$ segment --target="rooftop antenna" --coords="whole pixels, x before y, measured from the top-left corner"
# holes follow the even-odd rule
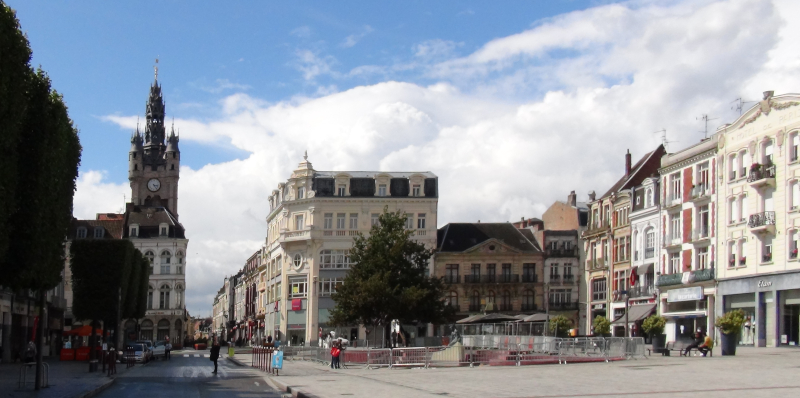
[[[668,148],[668,143],[678,142],[677,140],[673,141],[668,140],[667,137],[666,133],[666,129],[662,129],[653,133],[660,133],[661,135],[662,145],[664,146],[665,150]]]
[[[700,117],[696,118],[696,120],[703,120],[704,122],[704,131],[701,132],[704,134],[704,139],[708,138],[707,137],[708,129],[708,121],[711,120],[715,120],[719,118],[709,118],[707,114],[704,114]]]
[[[158,56],[155,60],[154,71],[155,80],[157,81],[158,75],[158,65],[159,61]]]
[[[743,108],[744,104],[753,103],[759,102],[757,101],[745,101],[740,97],[731,102],[736,104],[730,109],[736,110],[739,112],[740,116],[743,114]]]

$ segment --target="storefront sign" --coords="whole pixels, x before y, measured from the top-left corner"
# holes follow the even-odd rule
[[[757,284],[757,287],[760,288],[771,287],[773,283],[772,281],[763,280],[759,280]]]
[[[592,309],[601,310],[605,308],[605,304],[596,304],[592,307],[594,308]]]
[[[704,297],[703,288],[698,286],[699,287],[694,287],[677,289],[669,290],[668,295],[667,302],[672,302],[693,301],[702,300]]]
[[[292,302],[292,311],[298,311],[302,310],[302,300],[300,299],[293,299]]]

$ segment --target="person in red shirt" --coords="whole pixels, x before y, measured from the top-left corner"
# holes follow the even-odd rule
[[[333,343],[331,350],[332,359],[331,364],[331,368],[339,369],[339,362],[341,351],[339,343]]]

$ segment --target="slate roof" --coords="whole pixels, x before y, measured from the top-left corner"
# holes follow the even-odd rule
[[[515,227],[510,223],[450,223],[441,228],[437,232],[437,251],[442,252],[462,252],[476,245],[491,239],[497,239],[503,243],[523,252],[539,252],[541,251],[537,245],[520,230]]]
[[[145,206],[131,205],[130,202],[126,214],[126,225],[135,224],[139,224],[139,229],[137,238],[156,238],[160,237],[159,227],[162,223],[166,223],[169,227],[167,237],[185,239],[185,231],[183,226],[178,222],[176,217],[165,207]],[[129,228],[125,228],[124,232],[124,236],[128,238]]]
[[[76,239],[78,227],[83,227],[87,229],[87,239],[94,239],[94,227],[103,227],[105,231],[103,239],[120,239],[123,237],[124,225],[124,219],[105,220],[80,220],[73,218],[70,227],[68,235],[68,239]]]
[[[623,175],[605,194],[598,198],[603,198],[609,196],[613,193],[626,189],[639,184],[646,178],[648,177],[660,167],[662,156],[666,153],[663,145],[660,145],[656,150],[649,152],[642,157],[636,164],[631,167],[631,171],[627,176]],[[653,167],[645,167],[647,166],[654,166],[654,170],[649,170]]]

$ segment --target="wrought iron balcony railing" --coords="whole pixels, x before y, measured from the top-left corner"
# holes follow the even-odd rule
[[[750,215],[748,225],[751,228],[755,228],[764,226],[769,225],[775,225],[776,219],[774,211],[767,211]]]

